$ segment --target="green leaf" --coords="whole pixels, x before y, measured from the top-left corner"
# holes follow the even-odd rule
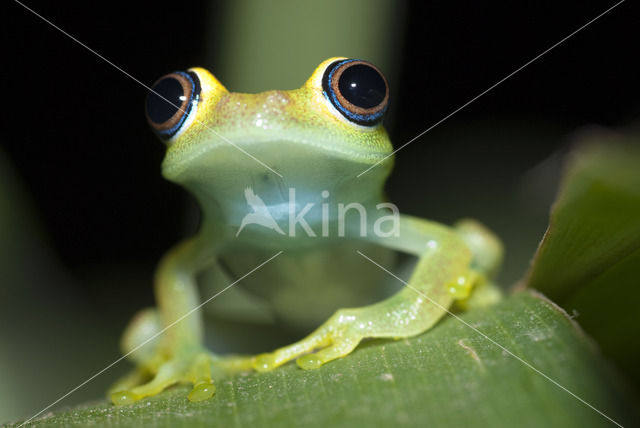
[[[457,319],[449,316],[432,330],[415,338],[397,341],[371,341],[362,345],[351,355],[313,371],[303,371],[292,363],[269,373],[249,373],[219,380],[215,397],[199,404],[186,401],[187,387],[177,387],[131,406],[118,408],[102,403],[70,409],[33,421],[31,426],[188,427],[200,426],[243,427],[268,426],[335,426],[339,427],[368,426],[529,426],[533,427],[614,426],[609,420],[524,364]],[[619,423],[628,423],[633,417],[628,393],[582,332],[563,311],[537,293],[522,292],[493,307],[475,310],[462,315],[462,319]]]
[[[640,275],[640,138],[599,131],[583,136],[572,156],[556,202],[551,213],[550,225],[535,257],[527,282],[528,286],[539,290],[569,311],[578,314],[578,322],[599,344],[606,355],[612,359],[637,382],[640,382],[640,366],[636,363],[640,357],[640,350],[636,344],[640,342],[640,313],[637,309],[640,293],[639,281]]]

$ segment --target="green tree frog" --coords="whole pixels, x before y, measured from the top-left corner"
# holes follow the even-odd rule
[[[207,70],[195,68],[166,75],[155,83],[145,105],[147,121],[167,147],[162,167],[163,176],[193,192],[202,208],[202,222],[199,233],[170,250],[159,263],[155,279],[156,308],[142,310],[127,327],[122,342],[123,351],[139,365],[137,369],[114,385],[110,392],[114,404],[125,404],[156,394],[175,383],[190,383],[194,387],[187,397],[192,401],[208,400],[215,392],[215,374],[236,370],[270,371],[294,359],[302,369],[316,369],[333,360],[349,355],[364,338],[405,338],[423,333],[434,325],[455,303],[466,306],[494,302],[500,295],[491,281],[502,259],[502,244],[489,230],[473,220],[465,220],[452,227],[398,213],[397,208],[383,199],[382,187],[393,165],[392,145],[381,123],[389,102],[389,88],[383,73],[366,61],[332,57],[321,63],[301,88],[287,91],[274,90],[256,94],[231,93]],[[318,327],[296,343],[256,356],[219,356],[205,348],[197,280],[205,270],[217,283],[218,289],[268,310],[271,316],[303,328]],[[378,301],[381,269],[373,264],[384,251],[413,254],[418,260],[406,285],[397,281],[398,292]],[[368,304],[353,308],[363,295]]]

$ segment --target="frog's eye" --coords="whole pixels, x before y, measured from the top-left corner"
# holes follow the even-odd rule
[[[326,68],[322,80],[322,84],[324,95],[335,108],[348,120],[359,125],[372,126],[381,122],[388,106],[389,98],[389,91],[387,82],[383,74],[372,64],[365,61],[354,59],[347,59],[333,62]]]
[[[192,71],[179,71],[163,76],[153,85],[146,101],[146,116],[149,123],[156,133],[164,140],[168,140],[187,127],[194,117],[200,95],[201,86],[197,74]]]

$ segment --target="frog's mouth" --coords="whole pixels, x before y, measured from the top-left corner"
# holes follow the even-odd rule
[[[270,171],[282,177],[293,171],[298,175],[302,171],[306,170],[310,173],[326,170],[336,174],[338,169],[343,171],[337,175],[342,175],[348,172],[355,176],[369,170],[378,170],[386,176],[393,165],[393,154],[390,150],[376,151],[364,147],[361,151],[345,145],[332,142],[301,139],[292,140],[282,139],[254,139],[238,142],[222,137],[190,147],[172,147],[168,149],[162,164],[163,175],[171,181],[180,182],[187,177],[205,175],[213,170],[235,175],[241,172],[252,173],[262,173]]]

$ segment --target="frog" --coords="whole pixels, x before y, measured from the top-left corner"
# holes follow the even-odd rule
[[[392,169],[395,151],[382,123],[389,106],[389,85],[383,73],[369,61],[335,56],[322,62],[298,90],[274,90],[253,94],[229,92],[210,71],[197,67],[164,75],[151,88],[144,109],[149,126],[166,146],[161,174],[194,195],[202,210],[199,231],[170,250],[160,261],[153,280],[157,306],[139,311],[125,330],[121,341],[123,353],[137,364],[136,369],[113,385],[108,394],[115,405],[129,404],[158,393],[177,383],[192,385],[187,398],[195,403],[214,396],[216,378],[239,371],[268,372],[294,360],[302,370],[320,370],[327,363],[350,355],[364,339],[404,339],[428,332],[450,311],[492,304],[502,297],[494,280],[503,257],[503,244],[493,232],[476,220],[464,219],[451,226],[399,212],[385,197],[384,184]],[[208,349],[204,342],[204,327],[198,281],[205,270],[220,290],[206,301],[213,304],[226,293],[266,316],[298,326],[308,333],[293,343],[258,355],[222,355]],[[381,263],[387,253],[410,256],[414,262],[408,281],[401,279]],[[387,273],[395,277],[394,290],[382,297],[376,282]],[[219,305],[222,312],[230,305]]]

